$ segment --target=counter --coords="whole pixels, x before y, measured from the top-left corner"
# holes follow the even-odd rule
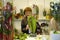
[[[29,36],[25,39],[28,40],[50,40],[50,36],[48,35],[38,35],[35,37],[29,37]]]
[[[36,37],[32,37],[26,36],[28,37],[24,40],[50,40],[50,36],[48,35],[37,35]],[[16,40],[20,40],[18,39],[13,39]]]

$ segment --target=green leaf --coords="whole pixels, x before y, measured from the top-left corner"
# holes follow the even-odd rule
[[[33,16],[29,16],[28,19],[28,24],[30,28],[30,31],[33,33],[35,33],[36,27],[36,20]]]

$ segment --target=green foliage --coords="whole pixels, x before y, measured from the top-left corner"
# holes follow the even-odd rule
[[[33,33],[35,33],[36,27],[36,20],[33,16],[29,16],[28,19],[28,24],[30,28],[30,31]]]
[[[60,3],[58,2],[59,3],[50,2],[50,7],[51,7],[50,11],[52,15],[55,19],[56,21],[60,22]],[[53,4],[53,5],[52,6],[52,4]],[[52,9],[53,9],[53,10],[52,11]]]
[[[27,34],[25,33],[23,34],[22,32],[19,37],[20,40],[25,40],[27,38]]]
[[[46,16],[46,10],[43,11],[43,16]]]
[[[15,37],[15,39],[24,40],[27,38],[27,34],[25,32],[24,34],[22,33],[15,35],[14,39]]]
[[[3,29],[1,27],[0,29],[0,33],[3,33]]]
[[[7,29],[6,28],[3,32],[7,35],[11,34],[11,30]]]
[[[60,34],[60,31],[54,31],[54,34]]]

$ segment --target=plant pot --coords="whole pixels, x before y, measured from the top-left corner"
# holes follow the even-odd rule
[[[35,34],[31,33],[30,36],[31,37],[36,37],[37,34]]]

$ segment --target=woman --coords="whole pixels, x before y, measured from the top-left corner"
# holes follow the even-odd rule
[[[29,27],[27,17],[31,15],[32,13],[32,9],[30,7],[26,7],[28,8],[25,8],[24,13],[24,18],[22,20],[21,24],[22,32],[25,33],[29,34]],[[39,33],[39,32],[42,33],[42,31],[38,22],[36,22],[36,32]],[[39,29],[40,29],[40,30],[39,31]]]
[[[29,34],[29,28],[27,18],[32,12],[31,8],[27,7],[26,9],[25,7],[24,14],[24,18],[22,20],[21,24],[22,32],[25,33]]]

